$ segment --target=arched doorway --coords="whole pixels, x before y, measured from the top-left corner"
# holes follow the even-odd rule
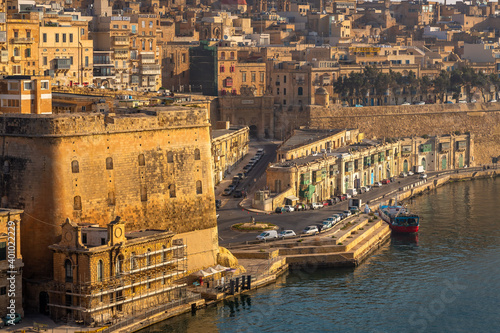
[[[441,170],[446,170],[447,168],[447,159],[445,155],[444,157],[443,155],[442,160]]]
[[[460,154],[459,159],[459,168],[463,168],[464,166],[464,161],[463,154]]]
[[[408,161],[406,160],[404,160],[403,165],[403,172],[407,173],[408,171]]]
[[[49,306],[48,308],[49,301],[49,297],[48,293],[43,291],[44,292],[40,292],[39,297],[39,312],[44,315],[49,315]]]
[[[374,182],[374,172],[372,169],[371,172],[370,184],[373,184]]]
[[[388,180],[391,176],[390,164],[388,163],[386,163],[386,177]]]
[[[368,173],[364,172],[363,185],[367,185],[367,174]]]
[[[358,179],[358,175],[356,174],[354,178],[354,188],[359,188],[361,187],[360,183],[360,179]]]
[[[421,167],[422,165],[424,172],[426,169],[426,159],[424,158],[422,158],[421,163]]]
[[[255,125],[250,125],[249,128],[249,133],[251,137],[257,137],[257,126]]]
[[[345,189],[344,187],[345,193],[349,187],[349,177],[345,177]]]

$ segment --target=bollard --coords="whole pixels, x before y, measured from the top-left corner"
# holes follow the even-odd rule
[[[239,291],[239,284],[240,280],[238,276],[236,279],[235,292],[238,293]]]
[[[229,294],[232,295],[234,295],[235,288],[234,284],[234,280],[230,280],[230,290]]]
[[[246,282],[245,278],[246,278],[243,274],[242,278],[241,289],[242,291],[246,289]]]
[[[247,289],[250,290],[251,288],[251,275],[248,275],[247,278]]]

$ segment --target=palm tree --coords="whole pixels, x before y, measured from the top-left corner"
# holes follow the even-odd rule
[[[449,89],[450,85],[450,77],[449,73],[443,70],[442,70],[438,76],[432,81],[435,91],[439,96],[441,103],[445,102],[444,98],[446,94],[446,100],[447,98],[447,93]]]

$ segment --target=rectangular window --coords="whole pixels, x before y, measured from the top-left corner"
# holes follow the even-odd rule
[[[260,75],[260,82],[264,82],[265,75],[264,72],[261,72]],[[285,77],[286,79],[286,76]],[[286,81],[285,82],[286,84]]]
[[[246,82],[246,74],[244,71],[242,74],[242,82]]]
[[[132,33],[134,33],[135,35],[136,31],[136,25],[132,25],[131,27]]]
[[[73,56],[71,56],[70,59],[70,65],[73,65]]]
[[[47,81],[41,81],[41,89],[44,90],[48,90],[49,88],[49,82]]]
[[[85,67],[88,67],[89,65],[89,57],[87,56],[85,56]]]
[[[24,84],[24,90],[31,90],[32,88],[32,82],[28,81],[25,81]]]
[[[44,43],[48,42],[47,41],[47,34],[45,33],[43,33],[42,38]]]
[[[69,42],[72,43],[73,43],[73,35],[71,32],[69,35]]]
[[[254,82],[256,81],[256,74],[257,73],[253,72],[251,74],[251,81]]]
[[[48,63],[47,58],[45,55],[43,58],[43,65],[46,66],[47,66]]]
[[[65,43],[66,43],[66,35],[64,32],[62,35],[62,42]]]
[[[55,35],[55,42],[58,43],[59,41],[59,35],[57,32]]]

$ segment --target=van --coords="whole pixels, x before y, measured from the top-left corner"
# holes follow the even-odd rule
[[[266,231],[262,233],[255,238],[260,241],[266,240],[270,240],[278,238],[278,236],[277,231],[273,230],[269,230],[271,231]]]
[[[350,188],[352,189],[347,189],[347,194],[350,194],[352,196],[356,196],[358,194],[356,189],[354,188]]]

